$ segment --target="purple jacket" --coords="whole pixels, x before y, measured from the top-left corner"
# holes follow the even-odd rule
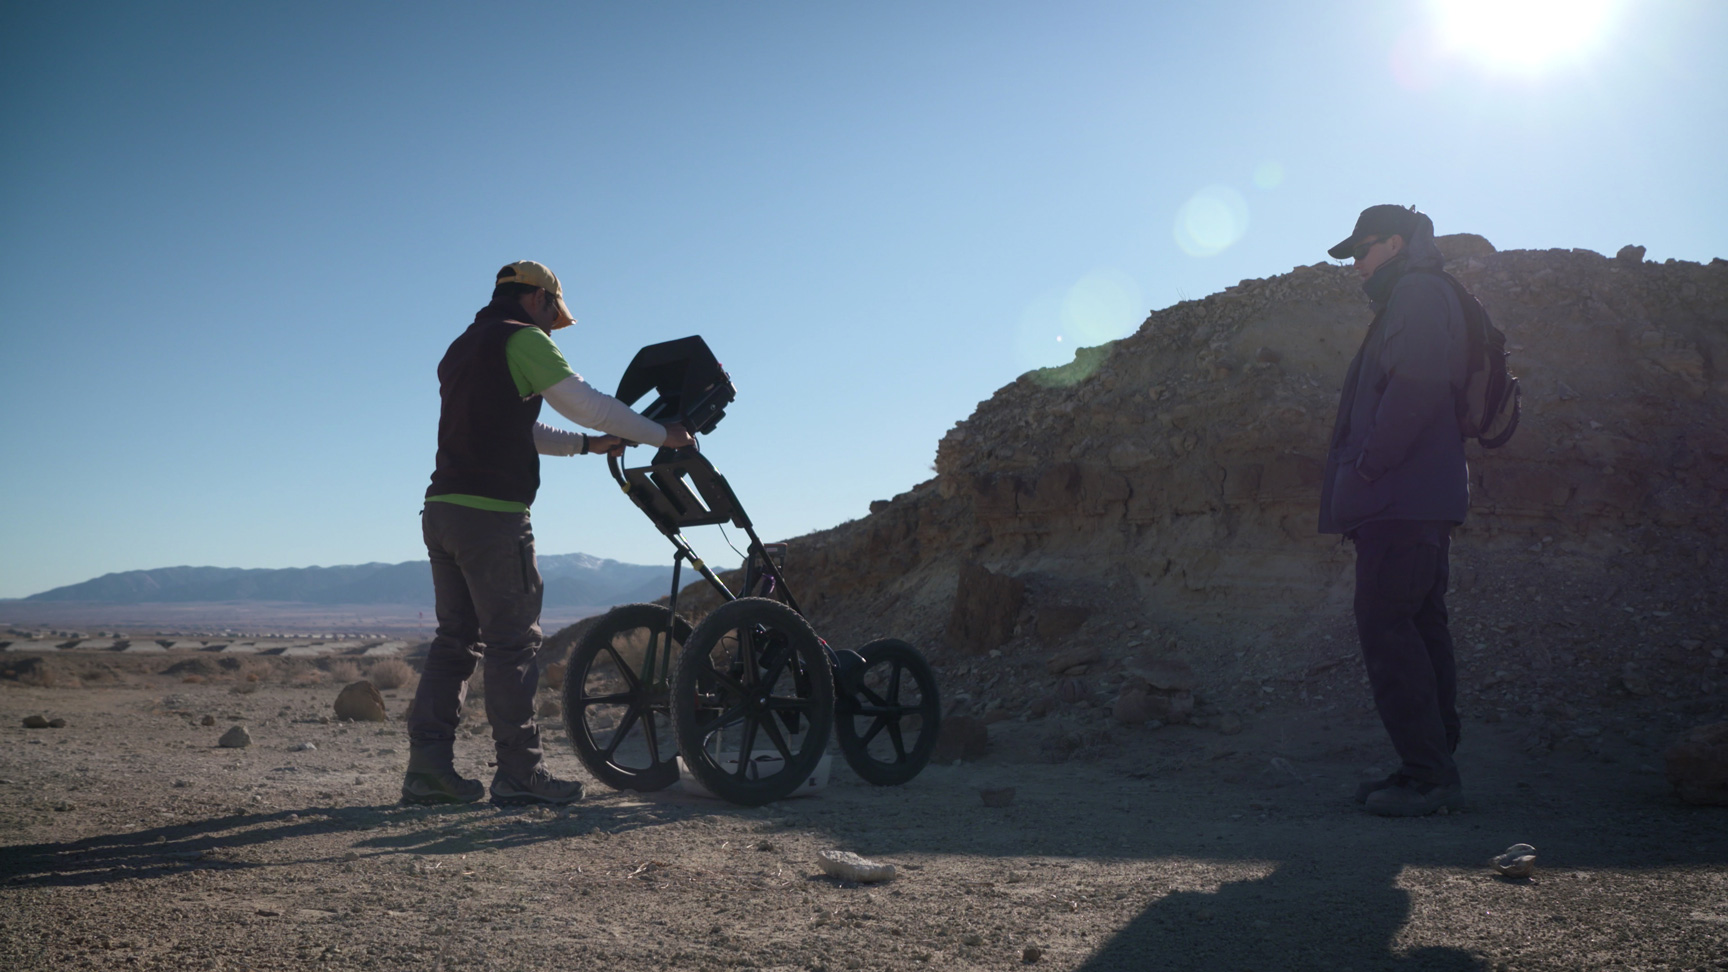
[[[1419,270],[1442,268],[1443,259],[1431,236],[1415,235],[1399,256],[1376,272],[1364,287],[1377,314],[1345,378],[1322,483],[1319,522],[1320,533],[1348,533],[1365,522],[1380,520],[1437,520],[1462,523],[1469,504],[1468,471],[1455,405],[1455,390],[1462,388],[1466,378],[1465,321],[1457,295],[1444,277]]]

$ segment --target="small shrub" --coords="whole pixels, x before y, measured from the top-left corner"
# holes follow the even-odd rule
[[[264,682],[282,674],[273,660],[266,658],[247,658],[242,661],[241,667],[236,671],[249,682]]]
[[[8,659],[0,672],[0,678],[11,681],[16,681],[22,684],[45,687],[53,687],[56,683],[55,676],[40,656],[30,656],[15,661]]]
[[[566,666],[564,662],[553,661],[543,666],[541,672],[541,678],[544,685],[555,691],[562,690],[566,673]]]
[[[177,675],[183,676],[192,675],[204,676],[214,673],[215,669],[205,658],[192,658],[177,662],[164,669],[161,674],[170,676]]]
[[[20,677],[19,682],[45,688],[65,687],[66,679],[50,665],[45,664]]]
[[[414,676],[414,670],[405,662],[396,658],[385,658],[374,663],[368,673],[369,680],[381,690],[392,690],[406,685]]]
[[[74,677],[80,685],[113,685],[124,684],[124,680],[112,666],[104,664],[86,666]]]
[[[361,672],[358,666],[353,661],[342,659],[330,663],[326,669],[331,678],[341,683],[351,683],[361,678]]]

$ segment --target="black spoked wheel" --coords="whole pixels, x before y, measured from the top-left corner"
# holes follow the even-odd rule
[[[869,643],[858,651],[863,661],[838,688],[836,707],[836,739],[847,762],[862,779],[874,785],[901,785],[915,777],[929,761],[940,729],[940,705],[934,673],[921,654],[906,641],[883,639]]]
[[[681,754],[692,775],[714,795],[737,804],[755,806],[785,797],[810,778],[822,756],[829,737],[834,701],[830,664],[817,636],[801,616],[784,604],[764,598],[744,598],[723,604],[702,621],[688,639],[672,685],[672,721]]]
[[[691,632],[688,622],[676,618],[670,646],[665,639],[669,609],[652,603],[621,606],[598,618],[573,646],[565,675],[563,705],[565,726],[581,762],[598,780],[616,789],[647,791],[663,789],[678,779],[677,751],[670,723],[669,690],[672,671]]]

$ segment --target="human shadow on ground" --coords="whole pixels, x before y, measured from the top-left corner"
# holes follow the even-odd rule
[[[1263,878],[1226,883],[1213,892],[1175,891],[1164,895],[1113,936],[1078,968],[1091,972],[1139,972],[1150,969],[1184,972],[1334,970],[1414,972],[1474,972],[1488,967],[1480,958],[1461,948],[1433,947],[1398,950],[1395,937],[1411,915],[1410,893],[1395,886],[1402,865],[1393,854],[1372,861],[1353,857],[1349,862],[1285,861]]]
[[[370,806],[310,807],[259,813],[237,813],[133,831],[96,835],[72,841],[0,846],[0,888],[86,886],[139,878],[158,878],[193,870],[243,870],[316,862],[337,862],[396,855],[447,855],[513,847],[579,836],[602,829],[613,834],[665,822],[649,807],[606,808],[602,813],[585,808],[569,812],[500,809],[484,804],[425,807],[386,804]],[[229,858],[236,851],[319,834],[352,833],[356,839],[340,855],[278,859],[265,862]]]
[[[1466,921],[1446,930],[1448,947],[1423,947],[1399,939],[1416,910],[1423,910],[1432,929],[1433,882],[1405,880],[1405,869],[1463,871],[1489,886],[1504,886],[1508,903],[1531,898],[1490,870],[1488,859],[1514,842],[1537,843],[1542,873],[1582,870],[1648,871],[1662,867],[1728,866],[1728,835],[1722,808],[1684,806],[1653,776],[1622,778],[1620,790],[1604,791],[1599,777],[1569,774],[1566,764],[1532,763],[1534,774],[1484,774],[1484,785],[1460,813],[1402,820],[1369,816],[1342,795],[1306,785],[1270,790],[1166,780],[1138,792],[1126,781],[1091,780],[1101,790],[1090,802],[1061,791],[1032,789],[1030,801],[1000,809],[983,808],[972,788],[950,786],[953,813],[973,822],[960,829],[901,812],[892,796],[866,793],[875,832],[838,819],[828,825],[871,855],[890,860],[902,853],[962,854],[979,857],[1147,862],[1143,893],[1150,903],[1093,951],[1080,968],[1089,972],[1125,970],[1436,970],[1481,970],[1492,942],[1474,937],[1492,927]],[[1206,862],[1259,874],[1194,891],[1184,861]]]

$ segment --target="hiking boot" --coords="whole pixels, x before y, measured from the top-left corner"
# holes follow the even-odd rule
[[[517,806],[543,804],[562,805],[580,801],[584,794],[584,785],[580,781],[558,779],[550,774],[543,766],[539,766],[523,781],[506,775],[501,768],[495,775],[491,784],[491,803],[501,806]]]
[[[1372,791],[1365,799],[1364,806],[1368,812],[1384,816],[1422,816],[1431,814],[1444,807],[1449,809],[1458,805],[1462,795],[1461,784],[1426,784],[1402,777],[1396,784]]]
[[[462,777],[453,770],[437,771],[411,771],[406,773],[402,789],[401,802],[405,804],[425,805],[474,803],[484,797],[485,789],[479,779],[469,779]]]
[[[1402,777],[1396,772],[1378,780],[1366,781],[1358,785],[1354,795],[1354,800],[1358,805],[1365,804],[1371,793],[1390,787],[1398,785]]]

